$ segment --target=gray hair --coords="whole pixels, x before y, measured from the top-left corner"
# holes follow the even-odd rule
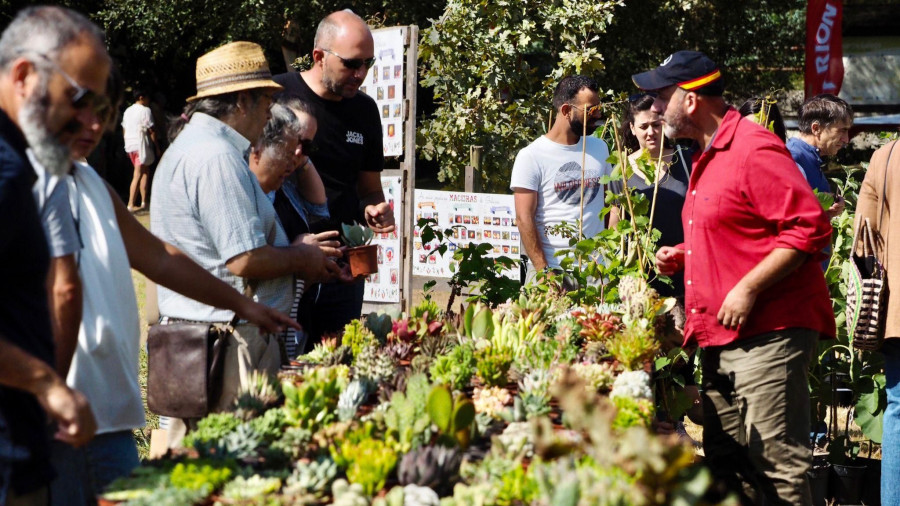
[[[72,10],[63,7],[49,6],[36,6],[23,9],[19,12],[0,37],[0,68],[5,70],[15,59],[28,54],[37,54],[46,56],[53,61],[58,61],[60,52],[67,46],[80,37],[87,34],[105,46],[105,35],[99,27],[82,15]]]
[[[851,106],[844,100],[834,95],[828,94],[822,94],[810,98],[803,103],[799,109],[798,122],[798,127],[801,133],[806,134],[812,134],[812,124],[818,122],[822,128],[826,128],[838,122],[852,122],[853,118],[853,111]]]
[[[294,96],[290,96],[283,94],[274,102],[295,111],[298,111],[308,116],[314,120],[316,120],[315,109],[312,103]],[[305,118],[298,117],[299,127],[302,130],[308,128],[308,120]]]
[[[265,90],[260,88],[243,90],[200,98],[186,104],[181,115],[171,118],[167,133],[169,142],[173,142],[183,129],[194,113],[203,113],[220,120],[238,111],[238,105],[241,93],[249,95],[251,102],[254,106],[263,95]]]
[[[276,149],[280,146],[284,146],[290,137],[298,137],[301,127],[300,121],[291,109],[280,103],[276,102],[270,107],[270,118],[265,126],[262,134],[257,141],[255,147],[258,151],[263,152]]]

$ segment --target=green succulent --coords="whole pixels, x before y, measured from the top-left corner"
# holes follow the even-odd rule
[[[299,361],[317,364],[323,363],[326,359],[332,355],[336,348],[328,343],[326,342],[315,343],[313,348],[309,353],[297,357]]]
[[[353,362],[353,354],[350,347],[341,345],[321,361],[322,366],[349,365]]]
[[[352,225],[346,224],[342,224],[342,237],[346,246],[353,247],[363,246],[369,244],[374,237],[374,231],[367,227],[356,222]]]
[[[196,461],[177,463],[170,473],[170,478],[172,485],[178,488],[198,491],[205,490],[207,494],[219,488],[231,478],[233,474],[232,465],[227,461],[219,460],[215,461],[203,459]]]
[[[385,439],[399,452],[404,453],[421,445],[430,438],[431,421],[426,411],[427,400],[431,388],[427,377],[423,374],[415,374],[407,380],[406,392],[398,391],[393,394],[390,401],[388,410],[384,414],[384,422],[386,429]]]
[[[367,381],[358,379],[351,382],[345,390],[340,395],[337,406],[338,416],[341,421],[349,421],[354,418],[360,405],[365,401],[370,391]]]
[[[480,349],[475,352],[476,366],[477,375],[484,385],[490,387],[505,387],[508,382],[508,373],[512,362],[512,358],[509,352],[504,349],[493,346],[487,346]]]
[[[392,329],[392,319],[389,314],[382,312],[377,313],[373,312],[365,318],[365,325],[376,337],[381,344],[385,343],[388,335]]]
[[[316,368],[304,374],[304,381],[298,385],[288,381],[283,382],[282,387],[285,398],[284,409],[288,423],[292,425],[307,428],[313,431],[333,421],[336,416],[336,406],[340,394],[347,384],[348,369],[344,366],[335,366],[326,368]]]
[[[256,450],[263,444],[263,439],[261,435],[255,431],[252,425],[248,423],[244,423],[223,438],[222,445],[227,454],[239,459],[249,458],[256,455]]]
[[[470,435],[469,429],[475,418],[475,407],[471,400],[461,394],[454,399],[450,391],[446,386],[438,385],[433,388],[429,394],[426,406],[426,410],[431,420],[438,428],[441,434],[440,442],[449,446],[458,445],[467,447]]]
[[[455,346],[449,354],[438,356],[432,364],[430,369],[430,373],[433,381],[437,383],[449,385],[453,390],[461,390],[468,386],[469,382],[475,371],[475,356],[472,347],[466,344]]]
[[[337,479],[332,486],[332,490],[333,506],[369,506],[370,502],[361,485],[356,483],[351,484],[343,479]]]
[[[354,357],[358,357],[365,348],[375,346],[378,342],[375,336],[360,320],[356,319],[345,325],[342,340],[342,345],[350,348]]]
[[[242,421],[232,413],[212,413],[201,419],[197,424],[197,429],[188,433],[183,440],[184,447],[194,447],[199,443],[208,443],[215,442],[223,438],[229,433],[241,425]]]
[[[210,492],[205,488],[198,490],[177,488],[172,486],[168,486],[155,489],[146,494],[123,503],[127,506],[181,506],[201,503],[209,496]]]
[[[272,449],[281,451],[295,459],[298,458],[304,454],[308,445],[312,439],[313,433],[308,429],[300,427],[287,427],[279,439],[272,443]]]
[[[393,470],[397,462],[397,454],[385,442],[369,438],[365,438],[360,441],[344,440],[337,449],[331,448],[332,454],[338,466],[346,468],[347,477],[352,483],[361,485],[364,493],[370,497],[384,487],[388,477]]]
[[[278,492],[282,485],[282,481],[276,477],[265,478],[257,474],[247,478],[240,476],[225,484],[221,494],[223,499],[234,501],[243,501],[261,498]]]
[[[280,390],[278,386],[267,373],[257,370],[253,370],[249,375],[247,384],[241,387],[235,400],[233,409],[237,417],[245,420],[249,420],[260,415],[267,409],[277,404],[281,396]]]
[[[268,410],[261,416],[253,419],[248,422],[255,432],[267,443],[272,443],[281,437],[288,423],[285,411],[281,408],[273,408]]]
[[[284,492],[287,495],[311,495],[321,500],[325,497],[338,474],[338,468],[334,460],[326,456],[310,462],[297,462],[290,476],[287,480]]]
[[[365,348],[356,357],[356,377],[363,378],[369,383],[378,384],[391,381],[397,370],[397,366],[392,357],[373,346]]]

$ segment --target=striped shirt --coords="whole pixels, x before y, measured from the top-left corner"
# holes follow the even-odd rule
[[[160,161],[153,181],[154,195],[151,207],[151,231],[161,239],[174,245],[213,275],[243,293],[245,281],[227,269],[226,262],[233,257],[266,245],[281,247],[290,245],[277,219],[274,208],[259,185],[247,162],[250,142],[227,124],[202,113],[194,113],[189,122],[168,149]],[[199,321],[224,322],[231,320],[234,313],[202,304],[159,285],[158,294],[160,316]],[[293,275],[255,282],[255,298],[258,302],[286,313],[290,310],[294,292]]]

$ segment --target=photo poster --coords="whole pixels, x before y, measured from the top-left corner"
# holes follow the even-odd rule
[[[376,30],[373,33],[376,61],[360,87],[360,91],[367,94],[375,100],[381,120],[383,135],[383,148],[385,157],[403,155],[403,142],[404,130],[403,126],[404,110],[403,112],[405,75],[404,66],[405,58],[402,27]]]
[[[403,214],[402,205],[402,192],[401,179],[398,175],[391,177],[382,177],[382,186],[386,201],[393,211],[397,225],[393,232],[385,234],[377,233],[371,243],[378,245],[378,272],[366,278],[364,301],[369,302],[400,303],[400,270],[402,269],[401,242],[399,231]]]
[[[414,231],[413,274],[438,278],[450,278],[454,274],[450,267],[455,250],[470,244],[489,243],[494,247],[489,256],[506,256],[514,260],[520,260],[522,251],[521,240],[515,217],[514,195],[415,190],[415,222],[422,218],[436,219],[438,228],[442,231],[452,227],[452,235],[446,239],[450,246],[444,255],[436,254],[437,241],[423,244],[418,228]],[[520,272],[517,268],[503,274],[513,279],[520,279]]]

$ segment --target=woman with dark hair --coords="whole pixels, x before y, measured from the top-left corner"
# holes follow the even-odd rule
[[[765,127],[774,133],[784,142],[786,142],[786,128],[780,110],[775,102],[765,97],[753,97],[749,99],[740,107],[739,112],[741,116],[749,119]]]
[[[648,200],[653,201],[656,187],[655,209],[651,225],[662,233],[657,246],[672,246],[682,243],[684,239],[681,216],[689,179],[691,164],[690,155],[677,144],[674,148],[666,145],[662,137],[662,116],[652,108],[656,96],[651,93],[640,93],[629,98],[622,130],[625,134],[625,144],[632,152],[627,156],[635,171],[627,181],[627,187],[644,195]],[[684,296],[683,275],[679,273],[671,277],[674,284],[670,285],[655,280],[650,284],[663,296]],[[637,160],[644,152],[648,153],[654,167],[660,161],[656,177],[660,180],[658,186],[646,181],[637,169]],[[621,215],[621,210],[614,208],[610,214],[609,228],[614,228]],[[618,180],[610,183],[609,190],[618,194],[623,193],[623,182]]]

